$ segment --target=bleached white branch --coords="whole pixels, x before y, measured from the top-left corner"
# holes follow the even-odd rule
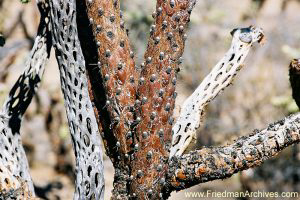
[[[28,59],[25,65],[25,69],[11,90],[5,103],[0,113],[0,197],[18,199],[28,199],[34,195],[34,190],[33,185],[29,171],[29,168],[26,156],[22,144],[20,132],[20,126],[22,117],[29,105],[41,80],[45,65],[50,55],[51,41],[49,27],[49,23],[46,19],[49,15],[49,10],[43,2],[37,1],[42,15],[38,31],[38,33]]]
[[[75,188],[74,199],[93,199],[100,200],[104,199],[104,184],[103,163],[101,142],[101,138],[91,100],[89,96],[86,65],[78,35],[76,9],[76,1],[70,0],[53,0],[50,1],[51,15],[50,21],[53,28],[53,43],[60,72],[61,86],[64,97],[66,112],[76,161],[75,170]]]
[[[181,155],[185,150],[192,140],[192,139],[196,137],[196,132],[200,125],[200,124],[205,106],[212,100],[233,81],[234,78],[237,73],[242,67],[245,59],[253,43],[257,42],[261,42],[264,37],[262,29],[249,26],[251,27],[234,29],[231,33],[233,37],[231,47],[225,55],[205,78],[192,95],[187,98],[182,107],[180,115],[172,129],[173,134],[172,139],[172,146],[170,152],[170,157],[177,155]]]

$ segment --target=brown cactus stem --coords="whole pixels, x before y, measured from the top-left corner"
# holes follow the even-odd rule
[[[145,60],[142,64],[142,69],[139,81],[137,95],[139,99],[138,104],[138,108],[136,111],[138,121],[140,121],[135,130],[138,142],[134,156],[132,174],[134,178],[131,187],[131,196],[137,196],[138,199],[158,199],[162,188],[164,184],[164,178],[167,167],[166,162],[168,157],[172,134],[171,133],[173,120],[172,116],[175,103],[176,94],[175,90],[177,74],[182,58],[186,36],[185,31],[186,31],[192,9],[196,1],[192,0],[157,0],[156,10],[153,14],[155,21],[150,30],[150,36],[146,52],[144,56]]]
[[[96,60],[92,55],[93,59],[88,68],[88,77],[90,84],[90,96],[94,104],[95,112],[97,116],[98,122],[103,127],[103,138],[107,148],[106,149],[113,163],[116,170],[115,176],[113,196],[118,197],[126,196],[127,192],[127,183],[129,176],[129,155],[132,148],[133,139],[131,131],[131,126],[134,121],[134,117],[133,112],[136,94],[137,74],[135,70],[134,56],[131,50],[128,37],[125,30],[120,9],[120,4],[119,0],[110,1],[92,0],[86,0],[86,8],[88,16],[88,23],[92,29],[93,36],[95,43],[96,51],[91,50],[87,45],[83,45],[87,52],[97,52]]]
[[[292,95],[295,101],[299,108],[300,106],[300,92],[299,94],[300,88],[300,59],[293,59],[290,64],[289,66],[289,70],[290,82],[292,89]]]
[[[289,116],[275,123],[270,124],[267,128],[260,131],[256,130],[249,136],[240,138],[232,144],[227,146],[221,147],[204,148],[200,150],[197,150],[181,156],[174,156],[169,163],[169,169],[167,177],[167,181],[169,184],[167,194],[175,190],[179,191],[197,184],[214,180],[227,178],[240,171],[259,166],[266,160],[277,155],[282,150],[289,146],[300,142],[299,125],[300,127],[300,114]]]
[[[113,148],[119,148],[119,152],[123,155],[129,152],[132,140],[126,138],[126,133],[130,132],[130,125],[133,121],[133,115],[132,110],[135,99],[135,85],[136,79],[135,66],[129,42],[120,13],[120,1],[108,1],[94,0],[92,1],[86,1],[89,21],[93,28],[93,31],[98,52],[98,62],[95,68],[99,68],[101,77],[103,81],[107,101],[105,106],[109,113],[111,121],[110,127],[109,128],[116,139],[118,144],[114,144]],[[97,104],[97,99],[95,99],[95,104]]]

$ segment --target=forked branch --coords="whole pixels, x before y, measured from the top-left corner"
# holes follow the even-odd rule
[[[206,105],[213,99],[232,82],[235,76],[242,67],[245,59],[253,43],[262,41],[264,36],[261,29],[250,26],[249,28],[234,29],[231,33],[233,37],[231,47],[225,55],[205,78],[193,93],[183,104],[180,115],[172,129],[173,133],[172,144],[170,155],[170,157],[177,155],[181,155],[190,143],[196,136],[196,132],[200,125]]]

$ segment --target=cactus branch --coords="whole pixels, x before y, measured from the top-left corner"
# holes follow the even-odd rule
[[[87,77],[87,73],[85,67],[85,62],[78,37],[76,18],[76,4],[74,0],[67,0],[63,1],[57,0],[50,1],[51,13],[51,22],[53,29],[53,45],[55,48],[56,57],[58,62],[60,72],[62,92],[63,92],[72,142],[76,160],[76,175],[75,186],[76,184],[74,199],[104,199],[104,187],[103,162],[101,144],[101,137],[98,128],[97,123],[91,101],[89,97]]]
[[[161,190],[163,186],[159,181],[164,179],[166,168],[166,161],[169,155],[169,149],[171,145],[171,133],[173,121],[173,111],[177,94],[175,89],[179,67],[182,61],[182,56],[184,49],[185,41],[187,37],[185,33],[190,19],[190,15],[196,1],[194,0],[157,0],[156,9],[153,15],[155,20],[150,29],[150,36],[144,57],[144,61],[141,65],[141,69],[137,94],[137,100],[135,104],[136,123],[137,125],[134,129],[136,139],[134,157],[139,158],[132,161],[132,174],[134,178],[131,184],[131,190],[136,192],[129,194],[142,199],[157,199],[162,195]]]
[[[5,196],[4,192],[13,191],[11,194],[17,198],[29,198],[34,196],[34,192],[33,185],[29,171],[27,159],[22,145],[20,131],[20,126],[22,118],[32,99],[40,83],[46,62],[48,60],[52,43],[49,25],[49,8],[42,2],[38,1],[38,6],[41,14],[41,18],[36,38],[28,59],[26,63],[25,69],[9,93],[9,95],[0,113],[0,195]]]
[[[168,182],[169,180],[169,193],[173,190],[181,190],[197,184],[214,180],[227,178],[240,171],[259,166],[266,160],[275,156],[285,148],[293,144],[300,142],[300,136],[299,132],[300,124],[300,114],[299,114],[289,116],[282,120],[271,124],[267,128],[260,131],[254,131],[249,137],[242,137],[230,145],[222,147],[205,148],[198,150],[179,156],[172,157],[169,163]]]
[[[97,110],[100,115],[98,117],[101,121],[101,110],[106,109],[109,114],[110,120],[109,124],[106,125],[108,130],[104,130],[104,141],[106,137],[111,137],[111,132],[116,139],[114,144],[109,144],[111,148],[119,145],[118,154],[113,157],[114,162],[121,159],[117,157],[123,156],[131,150],[130,147],[132,143],[132,140],[127,140],[126,135],[130,130],[130,126],[133,121],[133,116],[132,109],[135,99],[135,86],[137,73],[135,71],[135,66],[133,57],[126,31],[124,27],[124,23],[120,9],[120,0],[109,1],[92,0],[90,1],[86,1],[86,6],[90,24],[92,28],[95,43],[98,53],[98,61],[93,67],[89,67],[89,78],[91,81],[91,85],[93,88],[95,82],[100,82],[103,84],[106,101],[104,105],[97,99],[103,95],[103,91],[100,91],[95,88],[93,91],[94,101]],[[110,153],[114,149],[108,149]]]
[[[232,82],[234,78],[243,65],[243,63],[253,43],[262,41],[264,37],[262,30],[259,28],[250,27],[248,28],[243,28],[235,29],[231,32],[233,37],[231,47],[225,55],[205,78],[193,93],[183,104],[180,115],[175,124],[172,130],[173,132],[172,145],[170,155],[170,157],[177,155],[181,155],[190,143],[196,136],[196,132],[200,125],[204,110],[207,104],[213,99]]]
[[[127,183],[129,171],[129,154],[133,148],[132,144],[133,140],[131,132],[131,126],[134,122],[133,110],[136,94],[137,73],[135,67],[134,57],[124,25],[120,8],[120,0],[111,1],[91,0],[87,0],[85,5],[88,16],[88,23],[92,32],[89,38],[92,38],[95,49],[97,59],[87,67],[90,90],[90,96],[92,100],[99,126],[102,126],[103,140],[105,144],[107,153],[112,161],[116,171],[115,175],[113,195],[119,198],[127,195]],[[82,48],[89,52],[90,46],[85,47],[82,41]],[[92,56],[85,55],[85,60]]]

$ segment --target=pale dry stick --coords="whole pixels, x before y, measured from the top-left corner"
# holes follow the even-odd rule
[[[44,67],[49,57],[52,44],[49,23],[49,6],[43,2],[37,1],[41,15],[41,19],[34,45],[30,53],[30,55],[27,61],[25,69],[11,90],[7,99],[0,113],[0,195],[6,196],[5,190],[10,197],[23,198],[27,199],[34,195],[34,190],[33,185],[29,171],[29,168],[25,152],[22,145],[20,131],[20,126],[22,118],[31,101],[40,82],[44,71]]]
[[[68,120],[70,133],[76,160],[75,177],[76,175],[75,186],[75,190],[74,199],[104,199],[104,186],[103,163],[101,144],[101,137],[99,132],[95,115],[88,91],[87,73],[80,43],[78,36],[78,32],[76,18],[76,0],[52,0],[50,3],[51,16],[50,20],[53,28],[53,33],[52,37],[60,72],[61,84],[62,91],[64,95],[65,106]]]
[[[182,107],[180,115],[172,129],[173,134],[172,139],[172,145],[170,153],[170,158],[175,155],[181,155],[196,136],[196,132],[200,125],[200,123],[203,117],[203,112],[206,105],[212,100],[233,81],[234,77],[241,68],[244,61],[253,43],[258,42],[260,43],[264,37],[262,29],[251,26],[247,28],[234,29],[231,33],[233,37],[231,47],[225,55],[205,78],[191,96],[187,98]]]

